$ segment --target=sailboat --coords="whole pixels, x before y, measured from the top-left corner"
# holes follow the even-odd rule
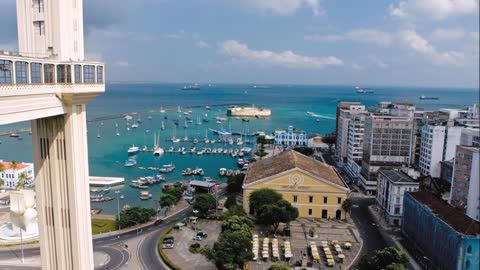
[[[175,143],[176,143],[180,142],[180,139],[176,138],[176,124],[174,127],[174,133],[172,137],[172,142]]]
[[[187,119],[185,119],[184,126],[185,129],[188,128]]]
[[[118,129],[118,125],[119,124],[115,123],[116,132],[116,136],[120,136],[120,134]]]
[[[210,143],[210,140],[208,138],[208,129],[205,129],[205,136],[204,143],[206,144]]]
[[[100,131],[100,126],[98,126],[97,133],[97,138],[101,138]]]
[[[183,141],[188,141],[189,140],[186,129],[185,131],[185,135],[183,139]]]
[[[181,113],[182,111],[181,112],[181,107],[179,106],[177,106],[177,113]]]
[[[163,154],[165,150],[160,147],[160,133],[154,133],[154,150],[153,154],[156,156],[159,156]]]
[[[163,107],[161,107],[160,112],[161,113],[165,113],[165,109],[164,111]]]
[[[161,130],[165,130],[164,120],[163,122],[162,120],[161,125]]]
[[[197,120],[196,125],[201,125],[202,123],[200,119],[200,116],[197,116]]]
[[[139,115],[138,114],[137,122],[140,123],[142,122],[141,116]]]

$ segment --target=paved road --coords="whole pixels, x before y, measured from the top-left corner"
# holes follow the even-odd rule
[[[163,265],[157,251],[157,242],[160,236],[175,220],[179,220],[184,218],[191,214],[191,208],[176,214],[170,217],[160,225],[151,224],[139,230],[135,230],[115,235],[98,238],[93,240],[94,251],[99,251],[109,255],[110,259],[106,265],[96,267],[97,270],[104,269],[114,270],[120,268],[129,260],[130,256],[128,249],[124,246],[123,242],[134,238],[138,238],[140,242],[137,252],[138,259],[144,269],[166,269]],[[0,270],[17,269],[42,269],[38,266],[2,265],[2,260],[10,260],[15,257],[21,258],[20,249],[0,250]],[[25,258],[37,257],[41,254],[39,248],[27,248],[23,250]]]
[[[374,203],[374,199],[362,197],[358,197],[354,195],[350,198],[354,207],[352,207],[351,215],[358,229],[362,236],[364,243],[361,255],[362,256],[366,254],[370,255],[373,254],[373,251],[385,248],[387,245],[384,240],[374,219],[371,215],[368,209],[369,205]]]

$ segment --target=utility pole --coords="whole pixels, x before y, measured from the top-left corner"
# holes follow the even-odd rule
[[[119,199],[119,195],[120,191],[118,190],[116,191],[115,191],[117,199],[117,213],[119,229],[120,229],[120,214]]]

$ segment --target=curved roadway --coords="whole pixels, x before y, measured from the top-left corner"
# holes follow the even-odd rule
[[[129,261],[131,254],[124,246],[123,242],[139,237],[139,243],[136,251],[134,251],[143,269],[167,269],[163,263],[157,251],[157,242],[161,234],[173,223],[173,219],[180,220],[191,214],[191,209],[190,207],[165,219],[163,223],[159,225],[150,224],[137,230],[133,230],[118,234],[93,239],[94,251],[106,253],[110,258],[105,265],[95,267],[95,269],[107,269],[111,270],[118,269],[124,265]],[[10,260],[15,257],[20,258],[21,254],[20,249],[0,250],[0,269],[41,269],[37,266],[30,266],[18,264],[16,265],[2,265],[2,260]],[[36,248],[24,248],[24,254],[25,258],[36,257],[40,256],[40,251],[37,246]]]

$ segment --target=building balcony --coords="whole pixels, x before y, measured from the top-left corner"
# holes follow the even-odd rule
[[[10,52],[0,51],[0,124],[6,124],[14,122],[36,119],[40,116],[51,116],[65,113],[64,104],[85,104],[98,95],[105,92],[105,72],[103,63],[90,61],[63,61],[47,57],[35,57],[25,56]],[[8,115],[10,117],[2,117]]]

